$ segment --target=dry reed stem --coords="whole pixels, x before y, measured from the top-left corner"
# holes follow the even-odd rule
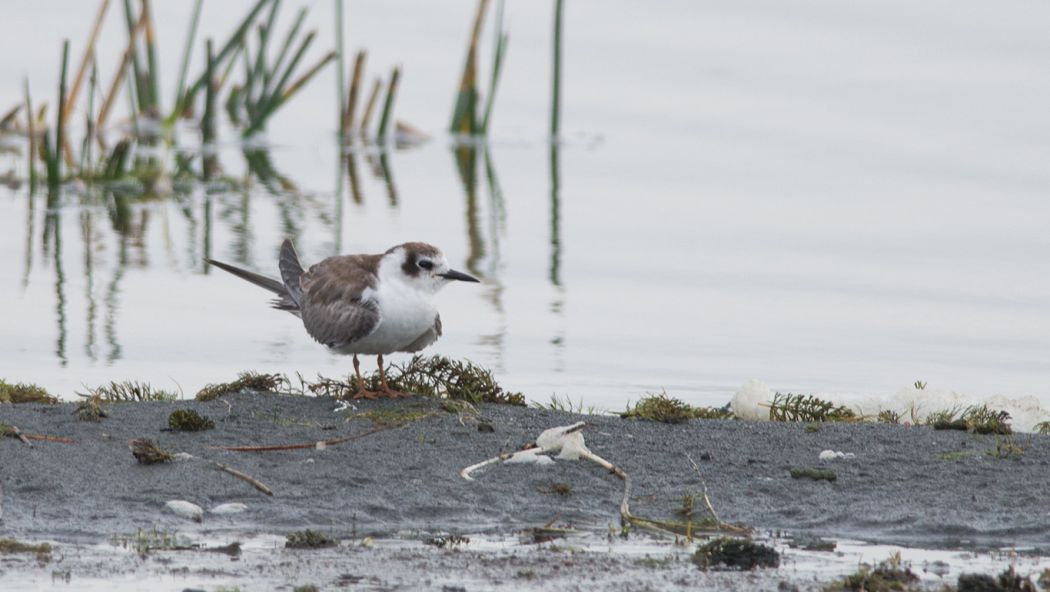
[[[361,124],[359,129],[362,134],[366,133],[370,120],[382,86],[381,79],[377,77],[374,82],[372,89],[366,104],[364,112],[362,116]]]
[[[101,107],[96,123],[96,138],[101,148],[106,149],[102,136],[104,127],[117,94],[124,78],[124,73],[134,53],[136,39],[146,26],[146,18],[148,14],[144,13],[140,18],[129,37],[128,44],[122,56],[119,66]]]
[[[110,0],[102,0],[102,2],[91,32],[87,46],[86,46],[72,86],[69,91],[65,106],[65,111],[63,115],[64,120],[68,120],[73,110],[85,75],[90,61],[94,54],[97,39],[100,32],[102,23],[109,6]]]
[[[366,52],[363,50],[357,52],[348,95],[344,118],[345,130],[352,130],[354,127],[354,118],[360,87],[361,78],[363,73],[366,56]]]

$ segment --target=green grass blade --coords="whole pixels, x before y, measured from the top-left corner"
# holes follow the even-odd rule
[[[476,127],[475,112],[477,99],[476,78],[476,60],[477,48],[488,0],[479,0],[469,41],[465,63],[455,103],[452,120],[449,128],[451,133],[474,133]]]
[[[344,28],[343,5],[343,0],[335,0],[335,8],[336,44],[337,64],[336,85],[337,89],[338,133],[340,139],[340,143],[343,143],[344,134],[347,128],[346,115],[343,107],[345,103],[345,98],[344,93],[346,92],[344,79],[345,59]]]
[[[55,144],[53,157],[55,161],[53,168],[55,175],[53,178],[49,178],[49,187],[57,188],[61,181],[61,155],[63,147],[65,143],[65,111],[66,89],[67,74],[69,50],[69,39],[63,41],[63,47],[61,73],[59,89],[59,104],[56,114]]]
[[[149,100],[148,107],[155,112],[159,107],[159,72],[156,54],[156,32],[150,0],[142,0],[142,13],[146,21],[145,37],[147,60],[147,67],[148,71],[145,77],[148,82],[148,92]]]
[[[560,97],[561,63],[563,0],[555,0],[555,14],[553,28],[553,53],[552,76],[552,98],[550,132],[551,138],[556,140],[560,131]]]
[[[196,0],[187,34],[180,67],[176,93],[175,97],[173,101],[173,105],[178,105],[185,92],[186,78],[190,59],[199,23],[203,0]]]
[[[24,98],[26,109],[27,124],[29,137],[28,158],[28,175],[30,186],[30,196],[34,195],[37,187],[38,181],[35,160],[38,153],[36,127],[36,116],[32,107],[31,97],[29,87],[28,77],[24,77]]]
[[[376,137],[376,142],[381,144],[385,141],[389,124],[398,87],[400,75],[400,66],[393,69],[389,83],[379,126]]]
[[[246,32],[257,16],[268,3],[275,0],[258,0],[237,28],[231,35],[215,57],[216,63],[221,63],[229,57],[239,47]],[[168,123],[172,122],[188,103],[188,99],[196,94],[204,85],[207,78],[206,71],[199,76],[175,105],[172,113],[168,118]]]
[[[136,25],[137,20],[130,0],[124,0],[125,15],[127,27],[132,49],[131,60],[135,93],[137,100],[137,111],[141,112],[146,110],[150,104],[149,92],[144,83],[143,70],[138,53],[138,46],[137,39],[138,29]],[[141,15],[140,18],[147,15]]]

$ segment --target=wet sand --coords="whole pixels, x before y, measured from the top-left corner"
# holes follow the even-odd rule
[[[275,535],[311,528],[341,539],[425,537],[434,533],[501,536],[550,523],[583,530],[598,538],[620,530],[619,505],[624,486],[614,475],[589,462],[557,460],[553,465],[490,465],[477,472],[473,483],[459,478],[461,468],[529,443],[545,428],[586,420],[584,436],[591,450],[624,469],[633,478],[632,512],[647,518],[676,519],[684,496],[701,494],[705,484],[721,520],[793,536],[820,536],[939,549],[975,550],[1017,546],[1050,556],[1050,512],[1046,500],[1050,470],[1050,437],[1016,434],[1011,443],[1021,448],[1006,459],[994,455],[1006,440],[962,432],[879,424],[827,424],[813,432],[803,424],[696,420],[677,425],[493,405],[482,406],[479,417],[445,412],[435,399],[417,399],[356,403],[357,410],[337,412],[338,402],[327,398],[243,393],[208,402],[114,404],[100,423],[78,421],[71,404],[0,406],[0,422],[17,426],[24,432],[71,438],[73,443],[34,442],[32,448],[12,438],[0,439],[1,537],[95,545],[142,529],[178,532],[205,539]],[[169,450],[193,455],[190,460],[147,466],[134,462],[127,441],[147,437]],[[166,500],[187,500],[208,509],[229,501],[247,504],[245,512],[221,516],[206,514],[199,524],[165,510]],[[214,430],[191,433],[165,431],[169,413],[190,407],[216,421]],[[361,438],[323,448],[265,452],[228,452],[212,446],[281,445],[333,439],[360,434]],[[616,562],[639,570],[637,561],[599,555],[579,577],[586,579],[617,572]],[[272,497],[216,468],[215,460],[253,476],[273,490]],[[832,468],[835,482],[791,478],[791,468]],[[378,431],[372,417],[411,411],[415,420]],[[433,562],[449,555],[425,553],[391,571],[380,561],[378,574],[414,573],[411,561]],[[823,449],[855,454],[853,458],[819,461]],[[463,550],[451,572],[467,569],[469,550]],[[764,581],[774,588],[783,576],[772,569]],[[680,577],[700,571],[684,561]]]

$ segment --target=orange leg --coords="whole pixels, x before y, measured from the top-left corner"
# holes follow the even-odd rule
[[[350,397],[355,400],[364,398],[371,399],[378,399],[379,393],[365,389],[365,384],[362,378],[360,370],[358,357],[354,353],[352,360],[357,380],[358,390]]]
[[[393,398],[400,397],[410,397],[411,394],[394,390],[390,388],[386,380],[382,354],[378,354],[378,367],[380,376],[381,388],[379,392],[383,395]]]

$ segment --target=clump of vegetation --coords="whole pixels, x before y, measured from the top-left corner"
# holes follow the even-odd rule
[[[572,492],[572,487],[570,484],[562,482],[553,482],[547,487],[538,488],[538,492],[546,494],[555,494],[561,496],[569,496]]]
[[[43,562],[49,562],[51,558],[52,546],[47,543],[33,544],[25,543],[9,538],[0,538],[0,555],[29,553],[36,554],[38,561]]]
[[[1050,421],[1043,421],[1035,424],[1034,429],[1035,432],[1041,435],[1050,435]]]
[[[79,420],[98,422],[102,419],[108,417],[108,413],[101,407],[102,400],[99,394],[87,395],[78,393],[79,396],[84,398],[76,407],[74,412]]]
[[[969,431],[979,434],[988,434],[1007,435],[1012,434],[1012,429],[1009,423],[1011,418],[1008,412],[1001,410],[993,410],[984,405],[969,407],[963,415],[963,418],[967,423]]]
[[[857,572],[833,583],[825,590],[829,592],[841,592],[845,591],[862,592],[890,592],[908,590],[912,583],[918,582],[918,578],[907,566],[903,566],[899,553],[895,553],[888,559],[880,563],[874,568],[867,564],[862,564]]]
[[[246,390],[261,392],[278,392],[281,387],[287,385],[287,381],[283,376],[276,374],[264,374],[248,371],[239,374],[237,380],[231,382],[206,385],[196,394],[195,399],[199,401],[210,401],[227,394],[240,392]]]
[[[304,530],[291,533],[286,536],[286,547],[297,549],[316,549],[320,548],[333,547],[339,545],[338,541],[334,538],[319,532],[311,530]]]
[[[468,537],[457,534],[449,534],[445,535],[439,535],[428,538],[424,540],[424,544],[430,545],[439,548],[448,548],[452,549],[460,545],[469,543],[471,541]]]
[[[647,395],[632,407],[631,406],[619,415],[623,418],[636,418],[673,424],[682,423],[692,419],[731,419],[735,416],[728,408],[694,407],[676,398],[670,397],[665,393]]]
[[[147,439],[136,439],[129,442],[129,446],[133,455],[140,464],[154,464],[166,462],[170,462],[175,459],[173,454],[161,448],[151,440]]]
[[[474,405],[489,403],[525,406],[525,397],[520,393],[504,391],[489,371],[468,361],[457,361],[441,356],[426,357],[417,355],[404,365],[391,365],[387,372],[387,382],[391,389],[407,393],[466,401]],[[358,390],[356,377],[351,377],[346,381],[323,379],[308,385],[309,389],[316,394],[341,398],[349,397]],[[380,390],[381,385],[378,371],[362,379],[367,390]]]
[[[896,425],[901,423],[902,417],[901,413],[893,410],[885,409],[878,412],[877,417],[877,421],[881,423],[893,424]]]
[[[988,434],[1007,435],[1012,433],[1012,429],[1009,423],[1010,419],[1009,413],[1003,410],[994,410],[984,405],[975,405],[964,409],[954,408],[931,413],[927,418],[925,423],[937,430],[954,430],[967,431],[979,434]]]
[[[699,547],[692,557],[693,562],[701,569],[706,570],[723,566],[730,569],[751,570],[757,567],[779,567],[780,557],[778,552],[770,546],[743,539],[724,537],[719,537]]]
[[[195,548],[193,543],[188,537],[169,531],[164,531],[154,528],[147,530],[139,528],[134,535],[117,535],[112,538],[112,543],[126,549],[133,549],[140,557],[145,557],[154,551],[190,550]]]
[[[1012,435],[1007,435],[1001,437],[997,435],[995,446],[987,451],[989,455],[991,455],[998,459],[1019,458],[1023,456],[1024,448],[1017,444]]]
[[[1037,592],[1037,589],[1028,578],[1024,578],[1017,574],[1012,564],[1008,569],[999,574],[997,578],[989,575],[973,573],[969,574],[961,574],[958,579],[957,586],[958,592]]]
[[[13,404],[30,403],[37,403],[54,404],[58,403],[57,397],[53,396],[45,389],[35,384],[25,383],[10,384],[0,378],[0,404],[7,403]]]
[[[793,479],[810,479],[815,481],[819,481],[823,480],[833,482],[837,480],[837,476],[835,472],[829,469],[817,468],[791,468],[790,474]]]
[[[296,586],[293,588],[293,592],[319,592],[319,588],[313,584],[305,584],[303,585]]]
[[[775,421],[808,422],[848,421],[857,419],[856,412],[844,406],[836,406],[832,403],[811,395],[782,394],[778,392],[770,404],[769,419]]]
[[[172,412],[169,416],[168,421],[169,428],[175,431],[180,431],[195,432],[213,429],[215,425],[213,421],[191,409],[180,409]]]
[[[77,394],[89,398],[95,398],[100,402],[112,403],[117,402],[170,402],[178,399],[178,394],[173,392],[160,389],[155,389],[148,383],[130,381],[117,382],[113,381],[90,390],[88,394]]]

